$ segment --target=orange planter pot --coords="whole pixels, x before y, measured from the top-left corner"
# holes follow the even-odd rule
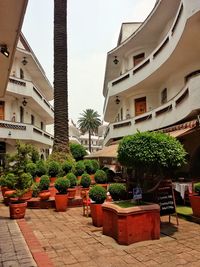
[[[24,194],[20,197],[18,198],[21,200],[26,201],[32,198],[32,194],[33,192],[34,191],[30,190]]]
[[[96,184],[94,177],[96,175],[92,174],[90,176],[92,186],[94,184]]]
[[[92,203],[90,205],[91,214],[93,225],[97,227],[101,227],[103,224],[103,217],[102,204],[98,204]]]
[[[75,198],[76,192],[76,188],[69,188],[67,189],[68,195],[68,199],[72,199]]]
[[[50,183],[51,185],[54,184],[57,178],[55,177],[50,177]]]
[[[11,203],[9,204],[10,216],[11,219],[19,219],[24,218],[26,210],[27,204],[27,202],[24,202],[20,203]]]
[[[9,190],[9,188],[4,186],[1,186],[1,190],[3,198],[4,198],[5,194],[5,192]]]
[[[38,183],[39,183],[41,178],[39,177],[35,177],[35,182]]]
[[[200,196],[198,195],[190,195],[189,197],[193,213],[194,216],[199,217],[200,217]]]
[[[55,198],[56,211],[61,212],[62,212],[66,211],[68,203],[68,194],[57,194],[56,193]]]
[[[49,190],[44,190],[40,192],[39,195],[40,199],[43,200],[48,200],[51,194]]]
[[[128,208],[122,208],[113,203],[106,202],[102,205],[103,213],[103,234],[112,237],[117,240],[118,243],[122,245],[128,245],[137,242],[147,240],[152,240],[160,238],[160,209],[159,205],[155,204],[144,205],[140,206],[136,206]]]

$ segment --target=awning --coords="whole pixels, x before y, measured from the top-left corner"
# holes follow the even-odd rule
[[[188,134],[192,131],[194,130],[194,129],[197,125],[197,120],[193,120],[193,121],[186,122],[182,124],[171,126],[173,127],[169,127],[165,129],[164,128],[162,132],[163,132],[170,135],[171,136],[176,137],[180,137],[186,134]]]
[[[84,157],[85,158],[117,158],[117,156],[118,144],[113,144],[115,145],[111,145],[103,148],[103,149],[91,154]]]

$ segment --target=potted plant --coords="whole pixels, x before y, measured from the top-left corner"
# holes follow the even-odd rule
[[[47,168],[48,170],[48,174],[50,178],[50,183],[53,183],[51,184],[55,183],[56,178],[60,170],[60,164],[58,162],[54,161],[50,161],[48,164]]]
[[[32,162],[29,162],[26,166],[26,172],[31,174],[33,179],[35,178],[36,172],[36,164]]]
[[[48,175],[42,175],[39,183],[39,187],[40,193],[39,191],[39,196],[41,200],[48,200],[50,196],[49,185],[50,187],[50,180]]]
[[[17,178],[15,174],[13,173],[9,173],[6,175],[2,175],[0,179],[1,190],[2,192],[2,196],[5,197],[5,192],[8,191],[13,191],[9,193],[12,194],[15,187],[15,185],[17,182]]]
[[[93,159],[91,160],[90,160],[92,167],[91,171],[92,173],[90,175],[91,179],[91,183],[94,184],[95,184],[95,174],[98,169],[99,171],[100,165],[99,167],[99,162],[97,160]]]
[[[97,170],[94,176],[95,181],[98,185],[99,184],[107,190],[107,175],[105,171],[101,170]]]
[[[124,199],[126,195],[126,188],[124,184],[116,183],[114,184],[112,184],[110,185],[108,190],[113,200],[115,201]]]
[[[66,211],[68,202],[68,198],[67,189],[68,189],[70,185],[70,181],[65,177],[60,177],[59,179],[58,177],[55,183],[55,188],[57,189],[58,193],[57,192],[55,196],[55,200],[56,210],[59,211]]]
[[[75,168],[75,174],[77,177],[78,181],[82,180],[81,179],[81,177],[85,170],[85,166],[83,162],[84,161],[78,161],[77,163],[76,161]]]
[[[38,182],[39,182],[42,175],[45,175],[47,173],[47,169],[44,161],[42,160],[40,160],[36,162],[36,172],[35,176],[36,174],[35,181]]]
[[[62,170],[63,170],[64,174],[65,175],[72,171],[73,165],[73,163],[69,161],[64,161],[61,166]]]
[[[200,182],[196,183],[194,185],[194,193],[190,194],[189,197],[193,213],[194,216],[196,217],[200,217]]]
[[[66,176],[66,177],[69,181],[70,183],[70,185],[68,189],[68,199],[72,199],[75,198],[76,190],[77,180],[76,176],[72,173],[68,173]]]
[[[97,227],[101,227],[103,224],[103,219],[102,204],[105,200],[107,196],[106,193],[106,191],[102,186],[96,185],[92,187],[89,192],[89,196],[92,201],[95,203],[91,202],[90,206],[92,221],[93,221],[93,225]]]

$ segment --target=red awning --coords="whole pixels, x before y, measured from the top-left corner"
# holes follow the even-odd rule
[[[163,132],[170,135],[171,136],[175,137],[179,137],[189,133],[194,130],[194,129],[197,125],[197,120],[193,120],[193,121],[186,122],[182,124],[171,126],[173,127],[169,127],[162,130],[162,132]]]

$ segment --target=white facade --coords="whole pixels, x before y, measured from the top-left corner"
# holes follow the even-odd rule
[[[157,130],[195,118],[199,114],[200,108],[200,17],[200,0],[161,0],[156,2],[155,6],[150,14],[140,27],[126,39],[119,42],[116,48],[109,52],[108,51],[103,92],[105,98],[104,109],[104,120],[109,123],[105,136],[104,144],[108,145],[114,141],[119,139],[126,135],[132,134],[138,131]],[[119,35],[123,36],[123,26]]]
[[[53,106],[49,103],[53,98],[53,88],[47,78],[41,66],[27,42],[21,33],[18,43],[17,48],[15,53],[6,91],[3,97],[0,98],[0,149],[1,154],[8,153],[15,151],[16,140],[20,140],[23,142],[30,143],[36,146],[44,157],[48,156],[48,152],[53,143],[53,136],[46,131],[46,125],[53,124],[54,118],[54,111]]]

